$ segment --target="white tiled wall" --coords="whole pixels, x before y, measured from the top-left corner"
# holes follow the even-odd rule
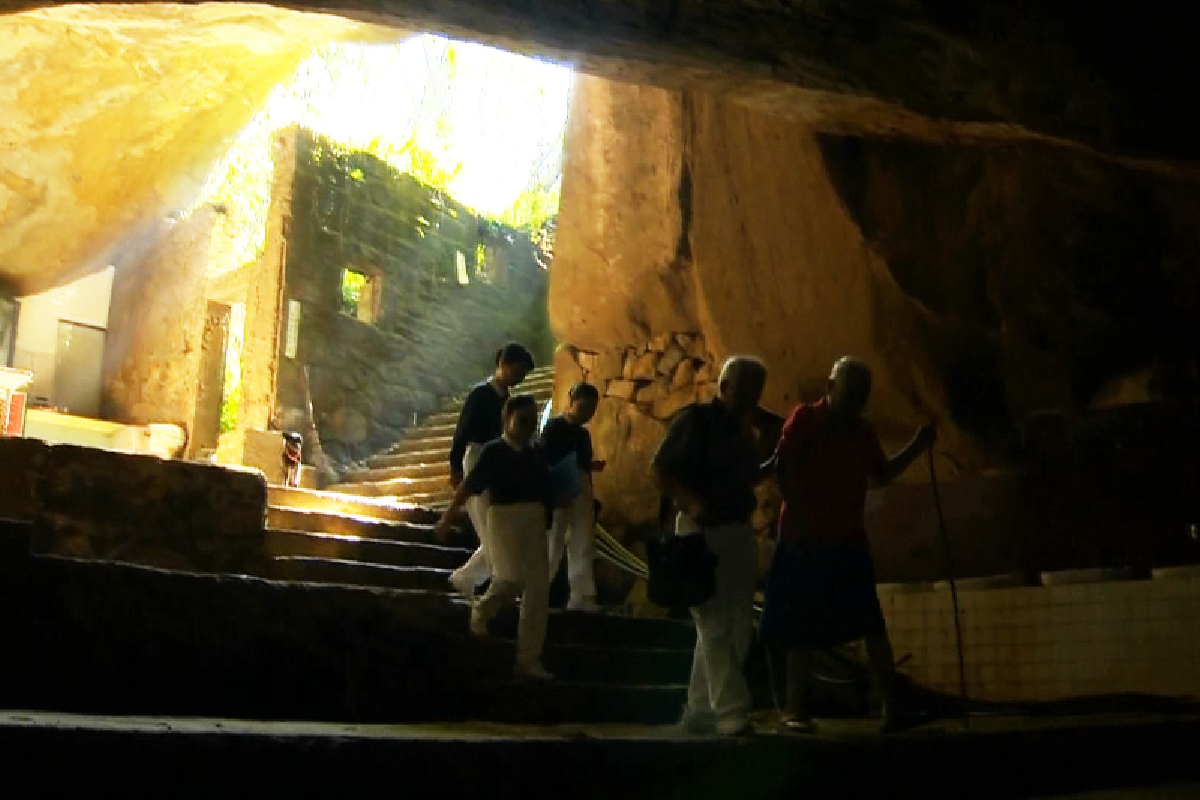
[[[969,694],[975,698],[997,700],[1046,700],[1094,694],[1129,693],[1200,696],[1200,578],[1166,578],[1154,580],[958,592]],[[897,657],[909,654],[913,657],[902,669],[922,684],[957,694],[959,683],[950,595],[946,590],[917,593],[880,593]]]
[[[57,341],[58,324],[60,320],[101,328],[107,328],[114,269],[110,267],[71,283],[40,294],[21,298],[16,337],[13,367],[33,371],[34,379],[28,390],[31,396],[52,397],[54,384],[55,353]]]

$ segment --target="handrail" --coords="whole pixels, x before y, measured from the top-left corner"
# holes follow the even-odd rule
[[[648,580],[648,565],[625,547],[610,534],[597,522],[595,526],[596,533],[597,553],[606,560],[628,573],[644,580]],[[761,614],[763,604],[755,598],[754,607],[756,613]]]

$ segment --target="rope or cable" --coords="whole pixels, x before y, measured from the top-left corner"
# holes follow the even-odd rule
[[[930,479],[947,568],[947,575],[951,596],[958,664],[963,724],[964,728],[969,727],[969,702],[966,678],[964,651],[962,641],[960,616],[950,543],[945,523],[936,476],[933,452],[931,447],[927,452]]]

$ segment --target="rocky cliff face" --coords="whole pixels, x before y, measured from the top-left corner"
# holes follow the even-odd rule
[[[148,223],[189,204],[211,164],[268,93],[314,45],[335,40],[388,41],[408,30],[434,31],[574,64],[591,75],[669,89],[696,88],[833,134],[900,136],[923,142],[1070,142],[1117,156],[1196,161],[1198,140],[1178,119],[1180,97],[1188,97],[1192,44],[1185,6],[1158,0],[1110,8],[1064,0],[1015,6],[1002,0],[937,0],[779,3],[760,0],[608,0],[604,3],[470,0],[387,0],[378,4],[354,0],[286,0],[271,6],[238,3],[71,5],[35,0],[0,0],[0,220],[0,278],[12,279],[19,294],[40,291],[107,264],[139,259],[156,227]]]
[[[587,352],[642,347],[656,337],[686,331],[701,336],[714,364],[740,351],[763,356],[772,371],[763,405],[782,416],[802,397],[820,393],[831,362],[844,353],[864,357],[876,370],[875,390],[868,410],[888,448],[901,446],[917,424],[933,417],[942,425],[936,461],[944,478],[1028,467],[1030,426],[1048,411],[1062,416],[1068,426],[1104,404],[1113,384],[1134,373],[1146,373],[1138,400],[1195,398],[1196,372],[1197,267],[1200,243],[1188,220],[1200,204],[1200,179],[1184,170],[1137,169],[1073,149],[1037,142],[958,146],[819,134],[808,126],[701,93],[646,90],[581,78],[569,134],[562,207],[550,295],[551,324],[560,340]],[[624,474],[606,477],[616,492],[606,500],[633,521],[645,521],[653,509],[621,499],[645,484],[646,462],[664,427],[638,400],[658,384],[611,380],[595,426],[601,457],[619,453]],[[905,479],[920,483],[925,472],[914,468]]]
[[[187,6],[161,4],[141,6],[69,6],[0,16],[0,206],[0,274],[12,280],[21,294],[36,293],[108,264],[137,260],[153,243],[159,220],[169,212],[189,206],[211,167],[277,83],[286,78],[315,45],[339,39],[374,40],[396,38],[397,32],[333,17],[287,11],[263,5],[214,4]]]

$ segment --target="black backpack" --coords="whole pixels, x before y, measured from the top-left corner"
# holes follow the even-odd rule
[[[648,599],[659,606],[674,611],[698,606],[710,599],[716,592],[716,557],[707,546],[703,532],[681,536],[675,534],[672,523],[676,505],[670,497],[661,495],[659,505],[659,532],[647,542]],[[689,460],[690,464],[703,468],[709,418],[706,409],[701,409],[702,433],[696,446],[697,451]],[[701,405],[697,403],[682,409],[680,415]]]

